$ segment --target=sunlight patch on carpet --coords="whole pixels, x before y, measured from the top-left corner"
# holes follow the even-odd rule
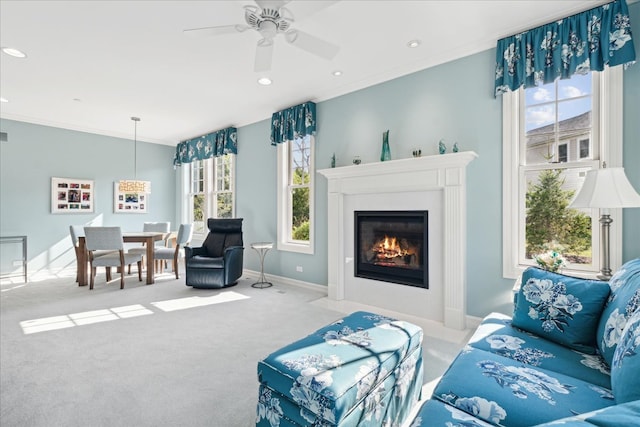
[[[241,300],[251,298],[233,291],[228,291],[207,297],[191,297],[168,300],[157,302],[153,302],[150,304],[161,310],[167,312],[192,308],[216,304]]]
[[[49,331],[109,321],[145,315],[153,314],[152,311],[139,304],[134,305],[76,313],[65,315],[29,320],[20,322],[20,326],[22,327],[24,334],[30,334],[40,332]]]

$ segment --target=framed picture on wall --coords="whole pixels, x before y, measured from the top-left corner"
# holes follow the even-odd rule
[[[145,181],[133,181],[137,183],[145,183],[145,186],[126,185],[127,181],[114,181],[114,213],[148,213],[149,193],[144,190],[150,187],[150,183]]]
[[[93,180],[51,177],[51,213],[94,213],[94,201],[95,197],[94,184]]]

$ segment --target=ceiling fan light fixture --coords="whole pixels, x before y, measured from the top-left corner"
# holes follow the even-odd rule
[[[15,48],[7,47],[2,47],[1,49],[5,54],[18,58],[26,58],[27,56],[25,53]]]
[[[272,80],[270,78],[266,77],[262,77],[257,80],[257,81],[260,85],[267,86],[272,84]]]
[[[415,40],[410,40],[407,44],[408,47],[411,48],[416,48],[421,45],[421,41],[417,39],[413,39]]]

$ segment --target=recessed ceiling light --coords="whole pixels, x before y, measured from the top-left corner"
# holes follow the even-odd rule
[[[415,39],[408,42],[407,45],[410,48],[417,48],[421,43],[421,41],[416,39]]]
[[[2,47],[2,51],[7,54],[14,57],[21,58],[26,58],[27,55],[21,51],[17,49],[8,47]]]
[[[335,71],[334,70],[332,74],[335,76],[340,76],[342,75],[342,71],[338,70]]]
[[[4,103],[8,103],[9,102],[8,99],[4,98],[5,97],[0,97],[0,102]]]
[[[267,77],[262,77],[258,79],[258,83],[261,85],[265,85],[266,86],[272,84],[272,80]]]

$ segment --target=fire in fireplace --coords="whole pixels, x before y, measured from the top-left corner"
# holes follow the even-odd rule
[[[428,211],[355,211],[355,276],[370,279],[419,287],[428,288]]]

